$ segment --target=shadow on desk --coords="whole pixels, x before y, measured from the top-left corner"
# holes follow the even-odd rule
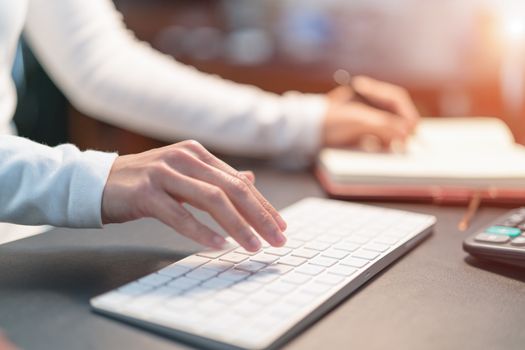
[[[104,246],[83,247],[62,245],[63,246],[42,248],[38,251],[19,248],[3,249],[0,255],[0,264],[4,271],[0,277],[0,284],[3,290],[9,289],[23,291],[29,290],[52,291],[66,294],[77,299],[88,299],[93,296],[107,291],[150,273],[186,256],[186,254],[175,252],[171,249],[154,247]]]
[[[496,274],[510,278],[518,281],[525,282],[525,276],[523,267],[515,266],[497,262],[477,258],[470,256],[466,256],[464,260],[467,264],[473,267],[477,268]]]

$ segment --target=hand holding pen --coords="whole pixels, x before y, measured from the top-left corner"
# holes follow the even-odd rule
[[[358,146],[367,151],[397,150],[414,130],[420,117],[418,112],[407,91],[402,87],[363,76],[357,76],[352,78],[346,70],[339,70],[334,73],[334,79],[340,86],[328,93],[329,105],[323,127],[323,140],[324,146],[333,147],[341,147]]]

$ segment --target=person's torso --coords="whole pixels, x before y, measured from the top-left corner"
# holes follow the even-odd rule
[[[16,107],[16,91],[12,80],[11,71],[16,52],[17,44],[24,24],[27,8],[27,0],[0,0],[0,134],[11,133],[10,122]]]

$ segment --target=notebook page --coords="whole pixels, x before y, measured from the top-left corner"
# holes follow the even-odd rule
[[[515,184],[525,182],[525,148],[514,144],[509,130],[500,121],[493,122],[488,118],[451,118],[451,120],[443,119],[423,121],[418,129],[417,133],[408,145],[406,154],[381,153],[377,154],[366,153],[357,151],[328,149],[323,151],[320,157],[320,163],[335,181],[368,183],[433,184],[467,184],[475,179],[479,185],[488,186],[500,184],[502,181],[514,179]]]

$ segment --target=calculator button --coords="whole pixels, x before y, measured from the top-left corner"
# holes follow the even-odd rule
[[[508,236],[495,234],[479,233],[475,238],[476,241],[494,243],[505,243],[509,241],[510,239]]]
[[[512,227],[500,226],[491,226],[485,230],[485,233],[499,235],[506,235],[512,237],[516,237],[520,235],[521,234],[521,230],[517,228]]]
[[[525,246],[525,237],[521,236],[516,238],[511,241],[511,245],[518,246]]]

